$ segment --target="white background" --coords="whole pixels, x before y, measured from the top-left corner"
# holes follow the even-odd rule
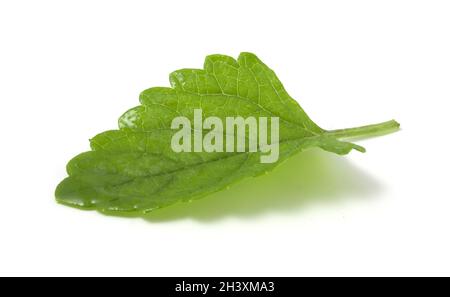
[[[2,140],[0,150],[0,275],[17,275],[280,276],[320,275],[450,275],[450,263],[449,126],[448,111],[450,96],[450,2],[446,1],[167,1],[19,1],[0,2],[0,118]],[[139,92],[151,86],[168,86],[168,73],[179,68],[202,67],[204,56],[215,52],[236,56],[242,51],[254,52],[277,73],[288,91],[320,126],[331,129],[370,124],[394,118],[402,124],[402,132],[359,142],[367,148],[367,154],[354,152],[344,158],[316,150],[299,155],[267,176],[245,181],[229,190],[192,203],[168,208],[143,219],[118,218],[69,208],[55,203],[53,193],[56,186],[65,176],[65,165],[73,156],[88,149],[88,139],[102,131],[116,128],[117,118],[127,109],[137,105]]]

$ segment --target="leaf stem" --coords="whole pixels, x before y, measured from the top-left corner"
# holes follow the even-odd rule
[[[345,139],[352,138],[364,138],[383,135],[398,131],[400,128],[400,124],[394,120],[388,121],[376,124],[352,128],[333,130],[328,131],[324,134],[328,135],[333,136],[340,139],[345,138]]]

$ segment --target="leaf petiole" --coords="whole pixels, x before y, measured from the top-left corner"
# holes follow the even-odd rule
[[[344,129],[332,130],[325,132],[326,135],[332,136],[340,139],[359,138],[366,138],[374,136],[379,136],[391,133],[400,130],[400,124],[394,120],[388,121],[376,124]]]

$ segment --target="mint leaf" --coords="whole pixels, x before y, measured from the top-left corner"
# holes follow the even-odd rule
[[[273,71],[251,53],[242,53],[237,60],[223,55],[212,55],[205,58],[204,69],[184,69],[173,72],[170,76],[171,88],[157,87],[143,91],[140,96],[141,105],[126,112],[119,120],[119,130],[109,131],[99,134],[91,140],[91,151],[79,155],[69,162],[67,169],[69,177],[62,181],[56,189],[56,200],[63,204],[84,209],[94,209],[105,212],[117,211],[124,212],[134,211],[147,212],[182,201],[198,198],[222,189],[244,178],[256,176],[269,171],[294,154],[311,147],[319,147],[327,151],[343,155],[348,153],[353,149],[364,152],[364,148],[352,143],[339,140],[344,138],[363,137],[398,130],[399,124],[394,121],[356,128],[330,131],[322,129],[311,120],[297,102],[290,97]],[[261,158],[266,152],[259,145],[256,152],[250,152],[246,143],[246,151],[186,152],[175,152],[170,144],[176,132],[171,126],[174,118],[183,117],[194,123],[196,110],[201,110],[203,117],[215,117],[225,122],[230,117],[279,118],[278,160],[273,163],[262,163]],[[212,131],[202,127],[202,133]],[[268,139],[273,131],[268,129]]]

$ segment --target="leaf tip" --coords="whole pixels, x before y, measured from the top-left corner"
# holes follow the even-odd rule
[[[89,210],[94,208],[94,203],[85,199],[79,194],[80,190],[80,185],[70,177],[68,177],[61,182],[57,187],[55,191],[55,199],[57,203],[68,206],[76,208],[85,210]]]

